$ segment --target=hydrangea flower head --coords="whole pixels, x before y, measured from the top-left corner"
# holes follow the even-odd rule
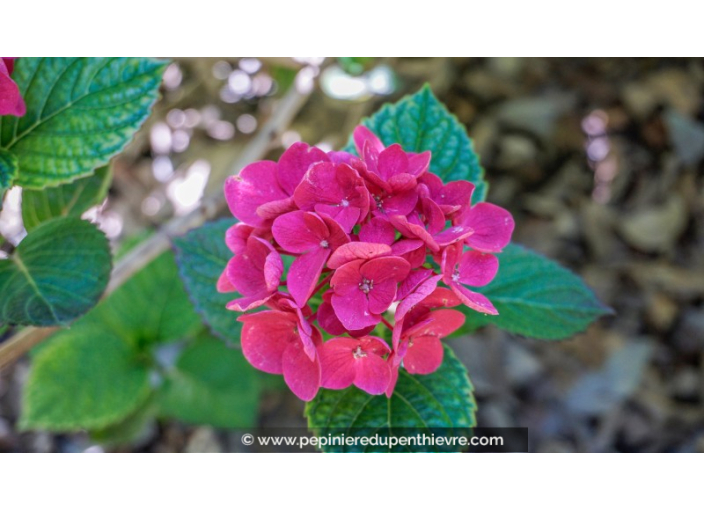
[[[278,162],[261,161],[250,164],[225,183],[225,193],[231,212],[240,221],[227,231],[225,242],[234,255],[217,283],[218,291],[240,293],[227,307],[242,314],[242,349],[247,360],[258,369],[282,375],[293,392],[303,400],[312,400],[320,388],[340,390],[353,385],[372,395],[392,395],[400,369],[413,374],[430,374],[439,368],[443,360],[442,339],[461,328],[467,313],[498,314],[494,305],[476,289],[490,283],[499,269],[496,255],[509,243],[514,224],[509,212],[489,203],[471,204],[474,184],[464,181],[445,182],[429,171],[432,153],[408,153],[398,143],[387,147],[367,128],[359,125],[352,134],[358,154],[324,151],[299,142],[286,149]],[[284,270],[284,258],[294,260]]]

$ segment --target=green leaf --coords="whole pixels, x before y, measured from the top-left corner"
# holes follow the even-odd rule
[[[34,189],[66,183],[91,174],[95,168],[104,165],[127,144],[148,115],[152,105],[157,97],[165,62],[143,58],[22,58],[17,61],[13,76],[27,105],[27,114],[22,117],[3,116],[0,120],[0,146],[12,151],[18,157],[20,171],[15,184]]]
[[[226,304],[237,297],[237,294],[221,294],[216,289],[217,280],[234,254],[225,245],[225,234],[228,228],[234,224],[233,220],[225,219],[208,223],[175,240],[174,245],[179,272],[189,295],[198,312],[214,334],[223,339],[239,345],[241,325],[237,320],[237,313],[226,309]]]
[[[586,329],[589,324],[601,316],[610,313],[610,309],[602,304],[580,278],[551,260],[518,245],[510,244],[502,253],[498,254],[500,264],[497,277],[489,285],[475,289],[490,298],[500,314],[496,316],[487,316],[467,309],[466,332],[490,323],[510,332],[538,339],[554,340],[567,338]]]
[[[17,175],[18,169],[18,165],[17,158],[10,152],[4,149],[0,148],[0,211],[2,211],[2,204],[5,193],[12,185],[13,182]]]
[[[142,395],[143,388],[134,383],[137,374],[146,374],[149,366],[154,366],[150,349],[157,343],[190,337],[203,328],[198,315],[194,312],[180,281],[172,254],[168,251],[146,266],[70,328],[53,336],[39,349],[32,367],[30,380],[36,379],[35,386],[28,386],[23,397],[29,405],[23,412],[24,420],[33,428],[45,428],[53,430],[94,429],[104,432],[108,442],[112,433],[128,433],[121,426],[131,427],[139,425],[130,421],[131,415],[137,416],[139,407],[152,391],[149,384],[146,395]],[[102,369],[113,381],[110,385],[124,385],[134,399],[133,406],[122,402],[111,410],[95,400],[96,392],[105,392]],[[57,386],[54,391],[61,396],[54,405],[43,392],[42,386]],[[74,380],[72,363],[80,363],[84,368],[79,371],[81,387]],[[113,401],[128,397],[117,389],[113,389]],[[54,364],[52,357],[62,357],[73,361],[62,364]],[[35,232],[40,232],[48,225],[61,221],[79,221],[70,219],[52,221],[39,227]]]
[[[380,110],[369,118],[363,119],[362,123],[377,135],[386,146],[398,142],[406,151],[413,152],[432,151],[430,171],[438,175],[446,182],[456,180],[468,180],[477,186],[472,199],[474,203],[485,200],[488,185],[484,179],[484,171],[474,150],[472,141],[468,136],[465,128],[434,95],[427,84],[415,94],[406,96],[396,103],[384,105]],[[344,150],[349,152],[357,153],[351,138]]]
[[[154,425],[157,409],[156,394],[152,391],[149,397],[135,410],[130,413],[126,418],[102,428],[94,429],[90,430],[90,436],[93,441],[105,446],[116,446],[133,444],[147,437],[150,425]]]
[[[145,402],[151,392],[148,369],[136,362],[136,354],[128,343],[109,331],[83,326],[77,326],[56,335],[48,346],[41,350],[35,358],[23,396],[23,410],[20,426],[24,429],[43,429],[55,431],[75,431],[85,428],[102,428],[134,412]]]
[[[23,240],[9,259],[0,261],[0,322],[15,324],[43,326],[63,325],[84,314],[97,303],[108,283],[111,267],[111,255],[108,242],[104,234],[89,222],[74,218],[61,218],[47,222],[32,232]]]
[[[36,190],[24,189],[22,193],[22,215],[25,228],[28,232],[34,229],[41,224],[53,218],[69,216],[79,217],[91,207],[99,204],[105,199],[112,177],[112,173],[108,165],[95,170],[93,175],[53,188],[47,188],[43,190]]]
[[[382,396],[372,396],[354,387],[339,391],[321,390],[314,400],[307,404],[306,411],[309,427],[318,436],[344,433],[346,437],[376,434],[383,436],[399,435],[409,431],[432,430],[437,432],[449,428],[469,429],[476,425],[475,415],[476,405],[473,395],[473,389],[464,367],[449,347],[444,345],[444,362],[436,372],[424,376],[410,375],[404,370],[400,371],[397,385],[391,399]],[[389,451],[382,446],[366,448],[359,446],[325,446],[324,451]],[[436,451],[434,446],[413,447],[414,451]],[[402,451],[408,447],[400,447],[396,449]]]
[[[228,428],[255,426],[258,411],[259,389],[256,371],[244,358],[241,352],[227,347],[220,339],[202,338],[183,352],[175,367],[168,375],[162,390],[161,409],[163,415],[173,417],[188,423],[203,424]]]
[[[201,320],[193,309],[179,277],[172,253],[168,252],[161,255],[131,278],[94,309],[84,320],[116,333],[140,349],[145,349],[155,344],[188,338],[202,328]]]

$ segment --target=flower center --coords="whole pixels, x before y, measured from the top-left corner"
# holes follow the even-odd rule
[[[327,240],[323,240],[320,242],[320,246],[323,248],[329,248],[329,242]]]
[[[367,353],[363,351],[359,345],[358,345],[353,352],[353,355],[354,359],[358,359],[363,357],[367,357]]]
[[[456,269],[455,269],[452,275],[452,281],[456,283],[458,283],[460,279],[460,275],[459,268],[458,268]]]
[[[342,199],[342,201],[340,203],[341,206],[344,207],[348,207],[349,205],[349,201],[346,199]]]
[[[375,200],[377,208],[383,213],[384,213],[383,204],[383,199],[379,196],[374,195],[373,198]]]
[[[373,289],[373,280],[369,280],[365,278],[363,278],[361,283],[359,285],[360,290],[364,293],[367,294]]]

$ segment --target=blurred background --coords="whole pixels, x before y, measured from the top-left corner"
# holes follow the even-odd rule
[[[429,82],[436,94],[468,128],[490,183],[488,200],[511,210],[517,224],[514,240],[552,258],[580,275],[615,313],[569,341],[545,342],[516,337],[492,327],[449,341],[470,372],[479,406],[478,421],[482,427],[528,426],[531,452],[643,451],[704,452],[704,59],[481,59],[469,58],[393,59],[312,57],[296,59],[174,59],[164,75],[163,97],[133,143],[114,162],[114,181],[106,202],[89,213],[116,245],[147,228],[157,230],[173,218],[188,215],[221,194],[222,183],[255,142],[271,160],[299,139],[329,150],[343,146],[359,119]],[[15,426],[20,410],[20,394],[30,366],[27,356],[0,372],[0,451],[236,451],[241,448],[236,432],[167,421],[156,422],[130,444],[105,449],[83,434],[18,433]],[[258,421],[263,426],[305,426],[303,403],[286,390],[273,387],[261,399]],[[11,190],[0,218],[0,234],[14,244],[23,237],[19,189]]]

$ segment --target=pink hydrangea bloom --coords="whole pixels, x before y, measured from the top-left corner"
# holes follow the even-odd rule
[[[321,386],[330,389],[344,389],[353,384],[357,387],[373,395],[384,394],[391,380],[391,373],[389,365],[384,357],[390,353],[390,349],[381,338],[370,336],[365,336],[360,338],[334,338],[324,343],[319,350],[322,373]]]
[[[333,308],[340,321],[345,328],[351,330],[357,330],[377,324],[381,321],[381,314],[387,311],[395,299],[398,283],[407,277],[410,267],[409,263],[401,257],[389,256],[384,256],[369,260],[359,259],[348,262],[337,269],[331,280],[331,287],[334,293],[331,300]]]
[[[14,67],[14,62],[15,58],[9,57],[2,57],[0,60],[0,115],[11,115],[20,117],[26,114],[26,106],[16,83],[11,77]]]
[[[510,240],[514,224],[510,213],[489,203],[470,204],[475,185],[465,181],[445,182],[428,171],[432,154],[407,153],[398,143],[387,147],[366,127],[357,127],[353,136],[359,157],[345,152],[324,152],[300,142],[287,149],[278,162],[264,161],[253,163],[227,182],[225,192],[231,211],[240,221],[227,231],[225,241],[234,256],[217,283],[217,290],[242,294],[227,305],[231,310],[248,311],[263,305],[269,310],[243,315],[242,347],[246,357],[257,369],[282,374],[292,391],[305,401],[313,398],[320,387],[336,390],[353,385],[370,394],[392,396],[401,369],[411,374],[429,374],[441,367],[443,356],[442,340],[462,326],[466,313],[497,314],[490,300],[475,289],[491,282],[498,270],[498,260],[493,253],[501,251]],[[282,256],[294,258],[285,276]],[[332,337],[324,341],[318,327]],[[380,336],[390,339],[390,347]]]

